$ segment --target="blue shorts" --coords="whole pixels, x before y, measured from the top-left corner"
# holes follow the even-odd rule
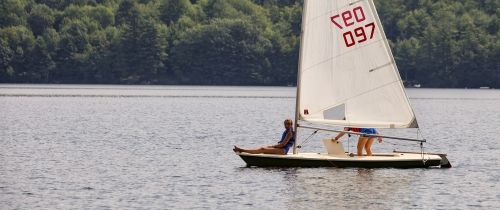
[[[372,128],[360,128],[360,133],[369,134],[377,134],[377,133],[376,129]],[[363,137],[367,137],[367,135],[362,135]]]
[[[284,154],[287,154],[291,146],[286,146],[284,147],[283,148]]]

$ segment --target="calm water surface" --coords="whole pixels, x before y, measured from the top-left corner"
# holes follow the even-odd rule
[[[421,127],[421,133],[429,142],[425,151],[446,152],[454,167],[450,169],[379,169],[295,168],[285,169],[247,168],[242,160],[232,152],[232,145],[251,146],[265,145],[276,142],[280,136],[283,119],[293,117],[295,88],[271,87],[203,87],[181,86],[89,86],[67,85],[4,85],[0,86],[0,209],[252,209],[499,209],[500,203],[500,90],[409,89],[408,93]],[[375,143],[374,151],[419,150],[418,144],[387,140],[381,144]],[[332,135],[328,133],[319,133],[301,148],[305,152],[323,152],[320,139]],[[407,130],[381,130],[385,134],[416,137],[418,132]],[[311,134],[311,130],[300,130],[299,136],[303,139]],[[352,152],[356,140],[343,140]]]

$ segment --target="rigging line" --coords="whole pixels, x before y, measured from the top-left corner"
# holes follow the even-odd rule
[[[419,136],[423,139],[426,139],[423,134],[422,130],[419,128],[421,127],[417,128],[417,139]],[[426,141],[425,142],[430,144],[432,144]]]
[[[363,135],[369,137],[379,137],[392,139],[399,140],[408,141],[419,142],[423,142],[427,141],[425,139],[421,140],[415,139],[406,138],[389,136],[382,135],[368,134],[357,132],[350,131],[338,130],[323,128],[317,127],[303,126],[299,124],[295,124],[298,126],[296,127],[311,129],[316,130],[320,130],[333,132],[338,133],[342,132],[344,133],[358,135]]]
[[[424,145],[422,144],[425,142],[420,142],[421,152],[422,162],[424,165],[425,167],[425,165],[428,160],[429,159],[425,159]]]
[[[348,146],[348,153],[350,153],[350,142],[351,138],[349,137],[351,137],[349,133],[348,136],[348,140],[347,138]]]
[[[417,130],[417,140],[420,136],[422,139],[426,139],[423,134],[423,133],[419,127]],[[430,145],[434,146],[438,146],[434,144],[427,141],[424,141]]]
[[[420,128],[417,128],[417,140],[421,135],[423,138],[423,134],[422,136]]]
[[[301,148],[302,146],[303,145],[309,141],[311,137],[315,135],[318,131],[319,130],[315,130],[312,134],[308,135],[310,136],[306,138],[301,144],[297,146],[297,148]]]

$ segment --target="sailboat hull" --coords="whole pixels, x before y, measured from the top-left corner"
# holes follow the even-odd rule
[[[438,167],[444,165],[446,161],[438,155],[425,154],[422,159],[422,154],[408,153],[393,153],[375,154],[372,156],[364,156],[360,157],[356,156],[351,157],[346,155],[340,156],[334,156],[323,153],[306,153],[282,155],[236,153],[246,162],[247,166],[268,167],[333,167],[344,168],[348,167],[367,168],[419,168]]]

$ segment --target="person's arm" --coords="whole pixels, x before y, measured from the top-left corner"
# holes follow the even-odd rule
[[[381,143],[382,141],[382,137],[378,136],[378,142]],[[377,130],[376,134],[379,135],[378,131]]]
[[[334,139],[331,139],[337,141],[345,134],[344,130],[345,131],[349,130],[346,128],[345,127],[343,132],[342,130]]]
[[[285,135],[285,139],[282,143],[278,144],[277,144],[271,147],[278,148],[282,148],[286,146],[289,141],[293,136],[293,134],[291,130],[288,130],[286,137]]]

